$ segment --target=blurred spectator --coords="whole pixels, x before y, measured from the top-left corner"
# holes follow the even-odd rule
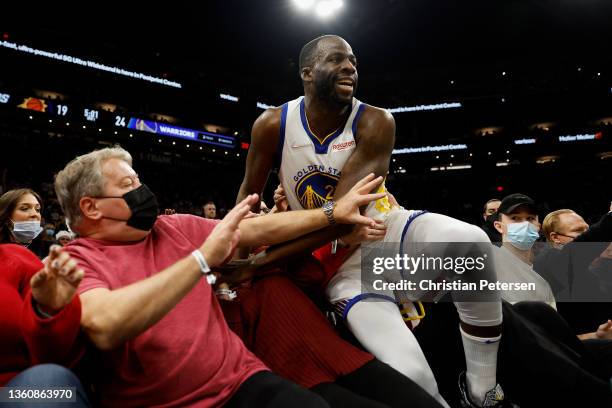
[[[481,227],[485,232],[491,241],[493,243],[498,246],[501,245],[501,241],[502,239],[501,235],[494,226],[494,222],[499,220],[499,215],[498,217],[497,211],[501,202],[499,199],[490,199],[484,206],[482,215],[484,219],[481,225]]]
[[[73,234],[68,231],[62,230],[57,233],[55,237],[59,245],[64,246],[70,242],[74,239]]]
[[[600,301],[596,303],[578,302],[559,303],[559,312],[565,318],[576,333],[586,333],[612,316],[611,291],[612,272],[609,261],[606,257],[607,250],[612,239],[612,212],[605,214],[600,220],[589,227],[580,216],[571,210],[565,209],[551,212],[544,218],[545,236],[550,245],[544,248],[534,260],[534,269],[548,281],[557,296],[563,298],[579,297]]]
[[[486,221],[489,216],[497,213],[499,207],[502,201],[496,198],[494,198],[489,200],[485,203],[483,210],[483,219]]]
[[[567,209],[562,209],[551,212],[545,217],[542,225],[542,229],[545,239],[557,248],[561,248],[566,244],[572,241],[587,230],[589,226],[580,215],[576,214],[573,210]]]
[[[204,218],[211,219],[216,219],[217,217],[216,206],[214,202],[210,201],[203,206],[203,214]]]

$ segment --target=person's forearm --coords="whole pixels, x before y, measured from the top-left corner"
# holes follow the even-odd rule
[[[349,233],[354,225],[345,225],[330,226],[316,231],[288,242],[267,249],[265,256],[255,260],[253,265],[259,267],[274,267],[293,259],[298,256],[309,254],[332,240]]]
[[[203,278],[197,262],[192,256],[187,256],[164,270],[148,278],[117,290],[94,293],[95,289],[82,294],[83,311],[81,323],[87,334],[97,347],[104,350],[112,349],[142,333],[160,320]]]
[[[600,220],[590,226],[588,230],[578,236],[573,242],[612,242],[612,213],[608,213],[600,218]]]
[[[272,245],[291,240],[322,228],[329,225],[327,218],[322,209],[291,211],[247,219],[243,220],[240,225],[241,235],[239,246],[251,246]]]
[[[599,339],[596,334],[596,332],[589,332],[591,333],[578,334],[577,336],[580,340],[585,341],[583,340]]]
[[[79,296],[74,296],[71,302],[66,305],[52,317],[41,316],[37,310],[37,304],[30,292],[26,296],[22,310],[21,329],[24,340],[28,347],[32,363],[38,364],[43,363],[57,363],[65,365],[75,363],[84,350],[84,344],[79,340],[81,313],[81,304]]]

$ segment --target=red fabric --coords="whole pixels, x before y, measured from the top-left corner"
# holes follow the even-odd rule
[[[55,363],[68,365],[78,359],[79,351],[77,337],[80,331],[81,306],[78,296],[58,314],[48,319],[40,319],[33,309],[29,282],[32,276],[44,266],[39,259],[30,251],[20,245],[4,244],[0,246],[0,326],[1,330],[0,343],[0,385],[3,385],[18,373],[35,364],[44,363]]]
[[[351,373],[373,359],[372,355],[357,348],[340,338],[320,311],[301,290],[296,287],[288,277],[277,275],[266,277],[253,283],[252,287],[238,289],[238,299],[233,301],[222,301],[223,309],[232,330],[239,334],[249,349],[276,373],[307,388],[322,383],[333,382],[340,376]]]
[[[331,254],[332,244],[329,243],[312,252],[312,256],[300,258],[299,261],[291,265],[289,269],[292,279],[301,287],[307,289],[315,289],[318,293],[323,294],[330,280],[335,274],[346,259],[352,252],[349,248],[337,248],[336,254]]]
[[[140,407],[146,406],[167,407],[210,407],[224,404],[243,382],[253,374],[267,369],[255,356],[246,349],[238,337],[228,328],[219,305],[206,279],[202,279],[162,320],[141,334],[114,350],[102,354],[101,365],[96,368],[101,378],[96,381],[103,406]],[[149,277],[187,256],[204,242],[218,221],[187,215],[159,216],[149,236],[142,241],[134,243],[108,242],[85,238],[77,239],[64,248],[78,260],[86,275],[79,289],[81,293],[96,288],[118,289]]]

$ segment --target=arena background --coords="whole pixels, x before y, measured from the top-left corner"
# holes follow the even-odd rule
[[[360,80],[356,97],[370,104],[388,108],[408,108],[394,113],[397,125],[396,149],[466,145],[462,149],[394,154],[387,185],[404,207],[429,209],[479,224],[482,206],[487,199],[521,191],[539,202],[541,219],[549,210],[569,207],[592,221],[609,210],[612,155],[612,57],[609,48],[612,37],[612,2],[601,0],[476,1],[465,4],[451,1],[345,0],[337,15],[323,20],[311,12],[299,12],[291,0],[261,0],[254,2],[230,0],[187,6],[168,4],[129,9],[124,5],[84,6],[82,11],[59,12],[51,7],[3,12],[0,18],[0,165],[2,191],[26,185],[44,193],[47,215],[56,210],[51,187],[53,176],[71,158],[95,148],[119,143],[133,153],[140,178],[153,189],[163,207],[195,213],[210,198],[222,209],[232,207],[243,174],[252,123],[266,105],[275,106],[302,94],[297,64],[300,47],[310,39],[325,33],[342,35],[352,46],[358,59]],[[78,58],[182,84],[180,88],[129,77],[14,49],[14,45]],[[138,130],[137,119],[198,131],[196,141]],[[460,103],[460,107],[431,110],[422,106]],[[264,197],[270,204],[275,179],[271,181]]]

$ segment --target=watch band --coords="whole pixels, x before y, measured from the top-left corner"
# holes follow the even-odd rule
[[[336,220],[335,220],[333,212],[336,204],[334,200],[329,200],[325,202],[325,203],[322,207],[323,210],[327,218],[329,224],[332,225],[336,224]]]

